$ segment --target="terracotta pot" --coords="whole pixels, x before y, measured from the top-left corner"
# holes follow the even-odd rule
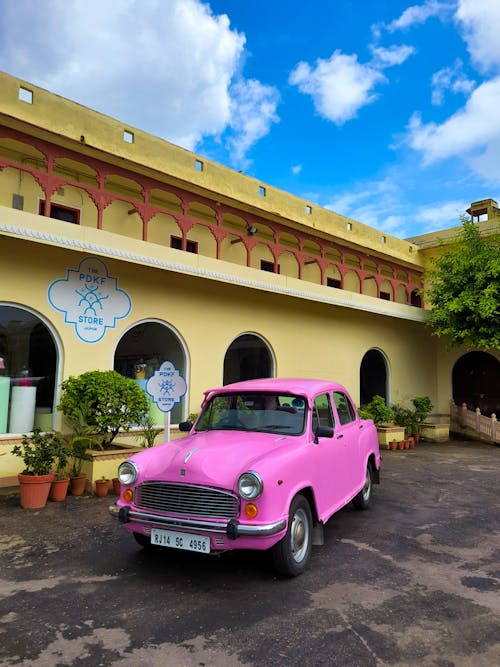
[[[397,446],[397,441],[391,441],[389,444],[389,449],[392,451],[396,450]]]
[[[397,449],[399,450],[403,450],[404,448],[404,443],[405,442],[401,441],[397,443]]]
[[[96,480],[95,485],[95,490],[96,494],[98,497],[102,497],[107,495],[109,490],[109,480]]]
[[[46,505],[52,482],[54,478],[54,474],[42,475],[27,475],[20,473],[18,479],[20,486],[20,504],[23,509],[38,509],[42,508]]]
[[[118,478],[114,478],[112,479],[113,489],[113,493],[116,495],[120,495],[121,491],[121,485]]]
[[[69,483],[69,478],[64,479],[54,480],[51,484],[49,495],[49,500],[59,502],[65,500],[67,494]]]
[[[413,438],[410,438],[409,441],[409,448],[412,449],[414,448],[415,444],[415,442]]]
[[[420,434],[414,434],[413,439],[415,444],[419,442],[420,438]]]
[[[77,496],[81,496],[84,492],[86,484],[86,475],[81,475],[77,477],[70,477],[70,491],[71,495]]]

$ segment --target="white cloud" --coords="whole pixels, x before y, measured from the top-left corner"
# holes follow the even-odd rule
[[[442,16],[452,8],[454,4],[439,2],[436,0],[428,0],[421,5],[414,5],[405,9],[401,15],[390,23],[384,26],[390,33],[399,30],[406,29],[415,25],[419,25],[425,23],[429,18]]]
[[[386,67],[403,64],[409,57],[415,53],[414,47],[406,45],[396,46],[395,45],[387,48],[381,47],[371,47],[374,63],[381,67]]]
[[[413,115],[408,126],[409,132],[409,142],[412,148],[421,152],[426,164],[455,156],[466,157],[470,152],[476,157],[481,154],[489,147],[491,143],[500,141],[500,115],[497,111],[500,107],[500,76],[480,85],[473,91],[464,108],[453,115],[440,125],[433,122],[424,124],[418,114]]]
[[[289,77],[289,84],[298,86],[301,92],[312,96],[315,107],[319,114],[339,125],[355,117],[359,109],[377,99],[373,89],[377,83],[386,82],[383,74],[372,66],[360,64],[356,55],[346,55],[337,49],[328,60],[318,59],[314,67],[305,62],[299,62]]]
[[[302,165],[300,164],[296,165],[293,165],[291,168],[292,173],[296,175],[300,174],[302,170]]]
[[[449,90],[455,93],[462,93],[466,95],[470,93],[475,86],[475,82],[467,78],[462,69],[462,61],[456,60],[453,66],[444,68],[434,73],[432,80],[432,104],[436,105],[440,105],[444,103],[444,93]]]
[[[414,221],[418,224],[419,229],[418,233],[422,234],[449,227],[458,226],[460,223],[460,216],[464,214],[470,203],[463,200],[450,200],[452,201],[438,202],[416,208],[413,214]]]
[[[470,204],[464,200],[455,200],[439,201],[416,207],[406,201],[398,183],[390,177],[377,181],[372,181],[357,183],[351,190],[338,194],[334,198],[330,198],[326,207],[329,209],[399,238],[403,238],[458,225],[460,216]]]
[[[480,70],[498,69],[500,65],[500,3],[496,0],[459,0],[455,17],[462,29],[467,46],[473,60]]]
[[[241,84],[234,85],[240,78],[246,37],[231,27],[227,15],[215,15],[208,5],[198,0],[74,0],[50,0],[40,3],[29,0],[2,3],[2,21],[0,27],[0,65],[2,69],[140,128],[193,150],[205,136],[220,136],[231,124],[242,132],[240,150],[262,137],[265,127],[251,129],[235,105],[231,94],[240,95]],[[262,93],[261,112],[270,96],[269,88],[263,86],[258,90],[255,81],[247,84],[253,89],[253,108],[259,107],[258,93]]]
[[[379,181],[369,181],[356,184],[353,188],[348,191],[338,194],[334,197],[329,199],[325,207],[340,214],[350,217],[364,224],[397,236],[405,236],[408,230],[408,221],[402,213],[401,194],[398,186],[390,177]]]
[[[244,166],[249,163],[245,156],[250,147],[263,137],[268,134],[272,123],[279,120],[276,111],[280,96],[274,87],[266,86],[255,80],[239,80],[231,89],[231,117],[230,124],[235,133],[228,141],[231,150],[231,159],[234,164]]]

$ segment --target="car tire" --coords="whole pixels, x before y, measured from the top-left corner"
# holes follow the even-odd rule
[[[366,475],[365,482],[363,487],[360,491],[354,498],[352,502],[355,508],[359,510],[365,510],[369,505],[371,500],[373,484],[372,466],[370,462],[368,462],[366,470]]]
[[[285,535],[272,549],[272,555],[274,566],[279,573],[288,577],[294,577],[300,575],[307,567],[311,556],[313,523],[311,509],[309,503],[305,497],[299,494],[294,497],[290,507],[287,531]]]

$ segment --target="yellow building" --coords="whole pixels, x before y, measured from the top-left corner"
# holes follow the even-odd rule
[[[431,336],[420,291],[426,264],[445,232],[404,241],[315,205],[6,74],[0,72],[0,358],[5,368],[0,368],[0,448],[9,446],[34,425],[60,427],[60,416],[56,409],[61,380],[88,370],[112,368],[143,383],[167,359],[186,377],[188,392],[172,412],[173,425],[198,409],[204,389],[239,379],[263,376],[302,376],[334,379],[346,385],[359,405],[378,392],[394,403],[429,394],[437,415],[447,415],[453,392],[453,369],[465,350],[447,351],[443,342]],[[484,208],[492,220],[499,213],[494,201],[487,199],[473,214]],[[0,485],[12,483],[16,470],[3,470],[0,457]],[[489,355],[498,364],[500,353]]]

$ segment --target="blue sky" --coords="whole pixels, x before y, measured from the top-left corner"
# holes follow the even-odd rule
[[[458,224],[459,217],[473,200],[500,196],[500,4],[497,0],[427,0],[415,4],[401,0],[210,0],[0,0],[0,69],[195,151],[286,191],[402,238]]]

